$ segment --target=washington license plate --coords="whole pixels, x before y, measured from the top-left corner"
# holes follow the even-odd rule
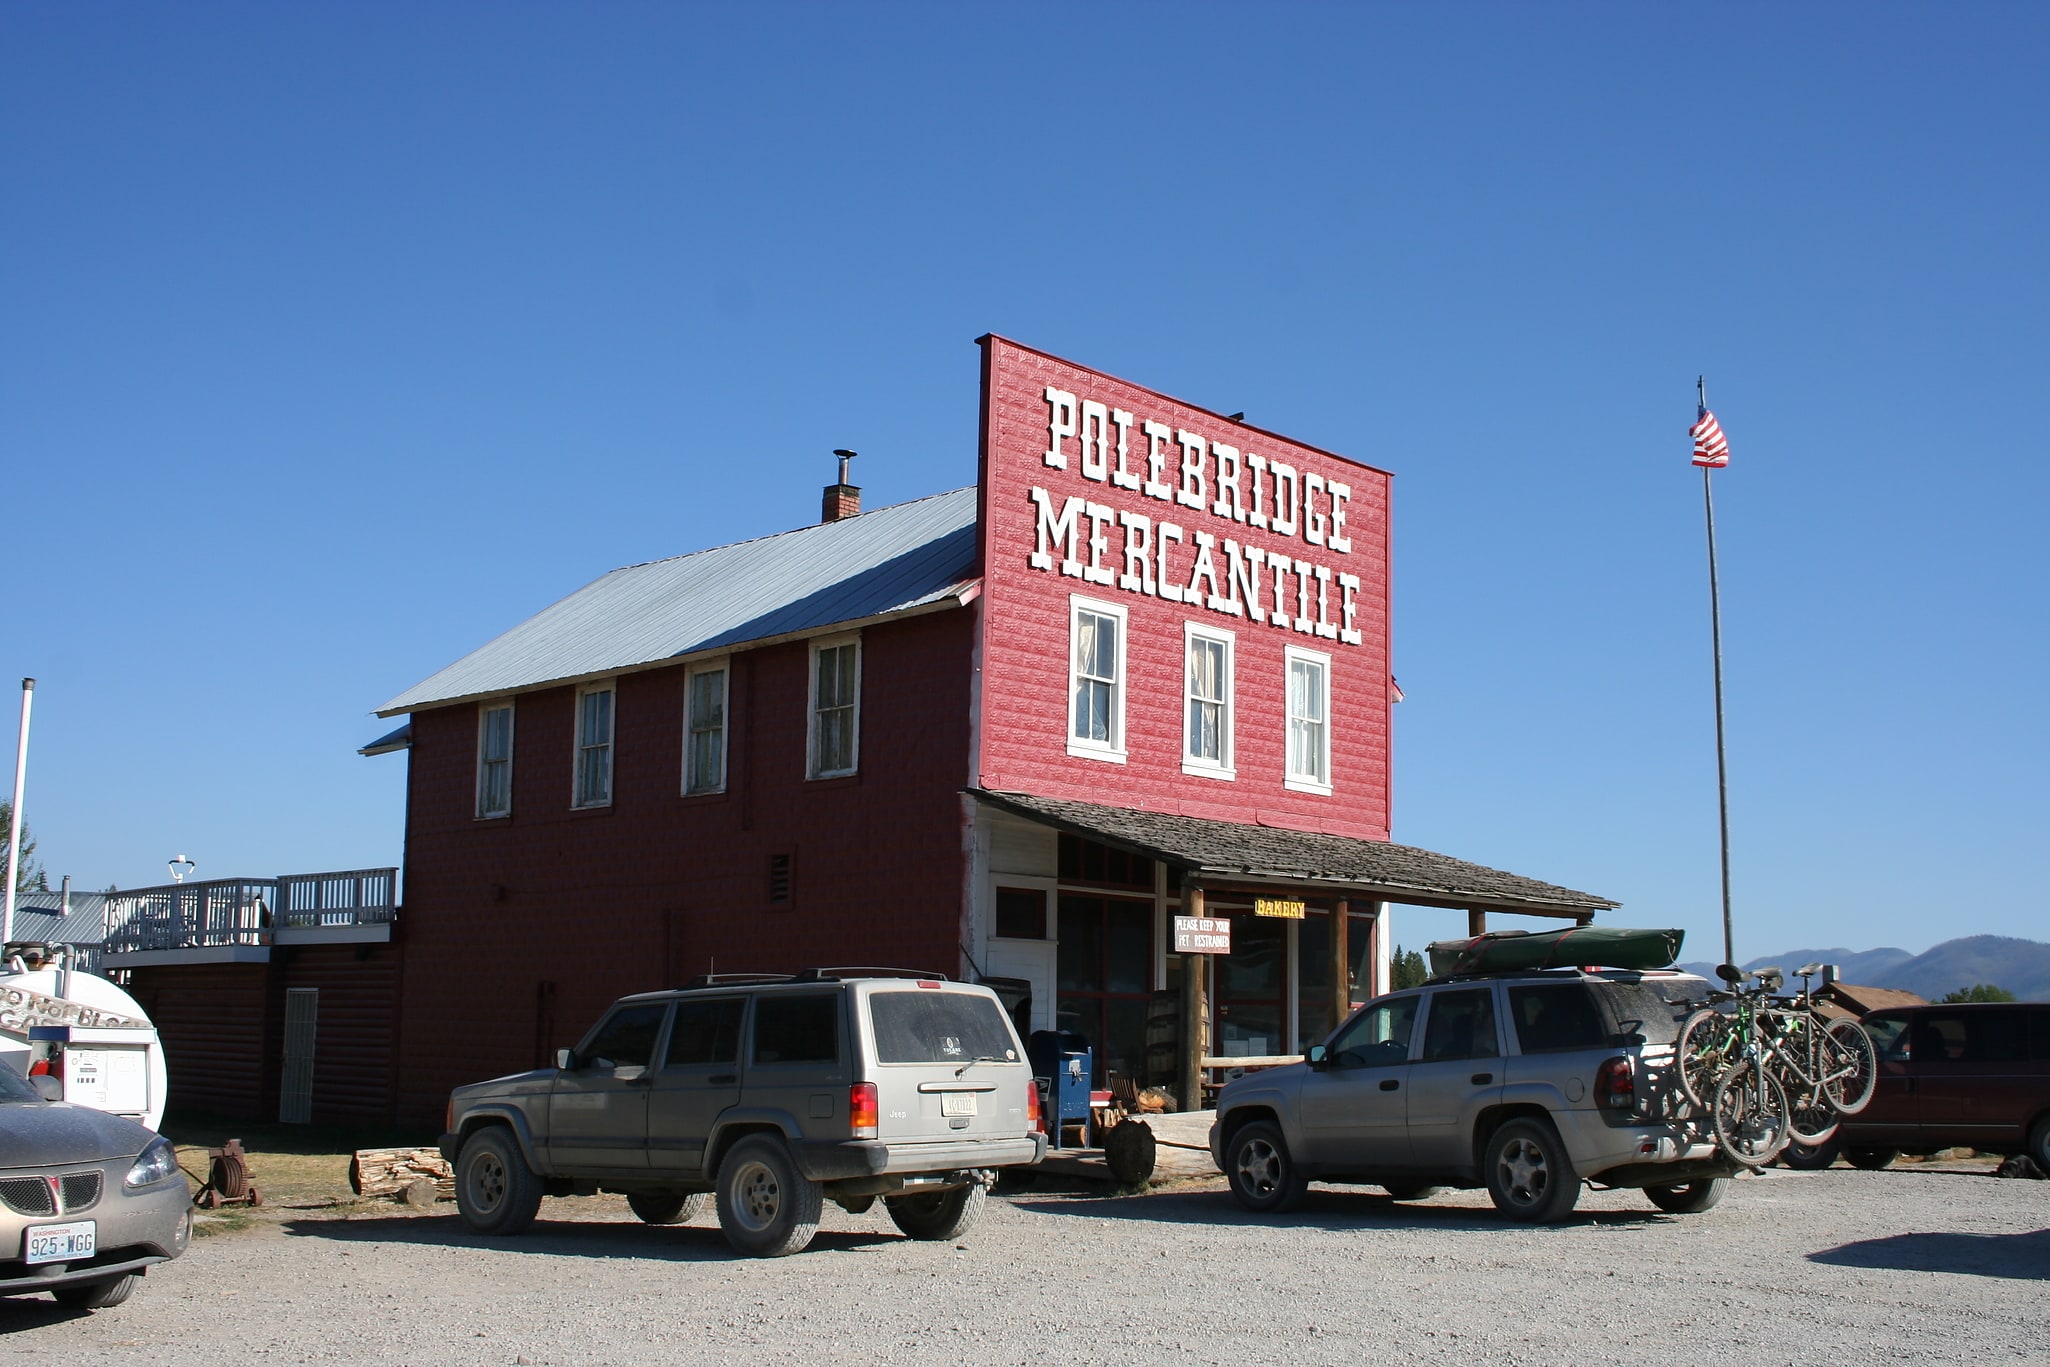
[[[33,1264],[81,1260],[92,1257],[96,1250],[96,1222],[88,1220],[56,1225],[33,1227],[26,1232],[26,1263]]]
[[[977,1096],[973,1093],[959,1092],[942,1093],[942,1116],[947,1117],[977,1116]]]

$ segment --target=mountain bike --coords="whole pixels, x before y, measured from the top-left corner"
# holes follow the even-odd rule
[[[1675,1047],[1682,1087],[1692,1101],[1708,1110],[1717,1145],[1736,1163],[1755,1168],[1766,1166],[1789,1141],[1791,1130],[1790,1106],[1761,1027],[1761,1018],[1784,979],[1779,969],[1771,968],[1748,974],[1730,964],[1716,970],[1730,990],[1711,993],[1706,1003],[1686,1020]]]

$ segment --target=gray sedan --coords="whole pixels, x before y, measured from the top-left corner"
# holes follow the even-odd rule
[[[51,1078],[26,1078],[0,1063],[0,1296],[48,1293],[69,1309],[98,1309],[122,1303],[149,1266],[184,1253],[191,1237],[191,1194],[170,1142],[135,1121],[49,1098],[56,1086]]]

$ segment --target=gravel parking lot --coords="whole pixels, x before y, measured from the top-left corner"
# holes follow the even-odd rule
[[[1571,1223],[1546,1229],[1503,1225],[1477,1192],[1399,1206],[1365,1189],[1314,1189],[1303,1210],[1277,1220],[1245,1216],[1216,1182],[1128,1198],[1034,1188],[992,1201],[984,1222],[959,1245],[910,1243],[878,1211],[856,1218],[831,1207],[811,1252],[772,1263],[735,1258],[712,1225],[664,1229],[639,1226],[616,1197],[548,1202],[533,1233],[509,1242],[472,1237],[446,1204],[423,1214],[270,1212],[249,1229],[200,1240],[186,1258],[149,1276],[128,1305],[86,1316],[61,1311],[45,1298],[0,1301],[0,1361],[131,1363],[585,1364],[594,1362],[1113,1363],[1644,1362],[1714,1355],[1760,1363],[2050,1362],[2050,1182],[1995,1180],[1984,1165],[1879,1172],[1776,1173],[1741,1181],[1714,1213],[1665,1217],[1634,1192],[1589,1194]]]

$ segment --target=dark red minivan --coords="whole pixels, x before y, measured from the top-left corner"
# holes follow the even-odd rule
[[[1873,1099],[1861,1113],[1845,1119],[1831,1145],[1859,1168],[1883,1168],[1901,1152],[1926,1153],[1955,1145],[1991,1153],[2026,1153],[2050,1173],[2050,1003],[1932,1005],[1883,1009],[1863,1018],[1877,1050],[1879,1075]]]

